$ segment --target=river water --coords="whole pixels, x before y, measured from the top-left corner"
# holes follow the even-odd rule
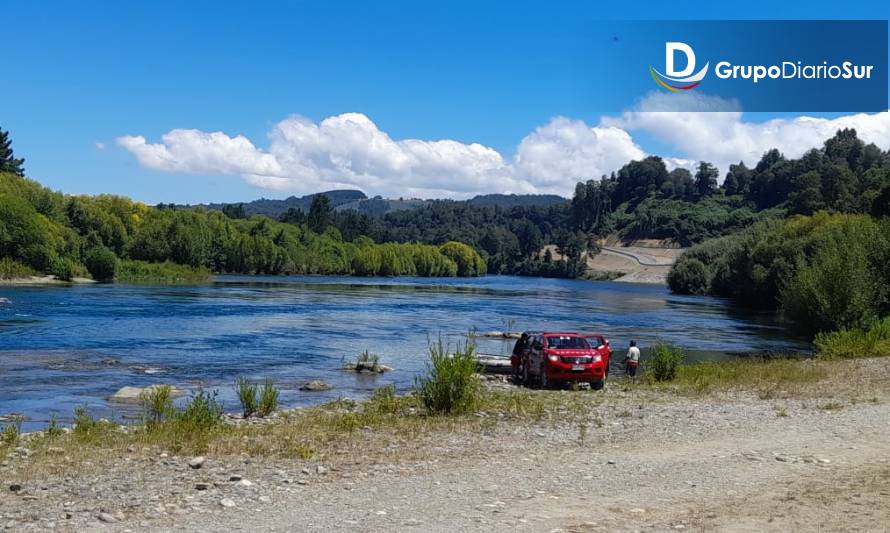
[[[168,383],[193,391],[199,386],[216,391],[227,410],[238,410],[231,384],[236,377],[271,378],[282,387],[281,404],[288,406],[316,403],[338,397],[360,397],[377,387],[391,383],[406,391],[425,365],[427,342],[439,336],[454,345],[470,330],[544,330],[595,331],[605,333],[618,352],[632,339],[645,346],[661,338],[693,351],[695,359],[721,357],[720,353],[764,349],[807,349],[803,342],[786,337],[772,317],[742,311],[717,298],[672,295],[664,286],[498,276],[471,279],[219,276],[211,284],[182,286],[102,284],[65,287],[0,287],[0,415],[19,412],[28,418],[24,429],[39,429],[54,414],[62,421],[69,420],[74,406],[87,405],[96,415],[121,417],[132,411],[104,399],[121,387]],[[344,359],[354,358],[365,349],[381,356],[382,362],[397,369],[382,376],[360,376],[338,370]],[[481,339],[477,350],[484,353],[508,354],[511,344],[499,340]],[[336,386],[328,392],[300,392],[300,384],[318,378]]]

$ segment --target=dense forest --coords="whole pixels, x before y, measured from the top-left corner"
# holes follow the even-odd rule
[[[700,162],[693,173],[683,167],[670,170],[657,155],[628,163],[616,172],[600,179],[577,183],[572,200],[541,205],[495,205],[447,200],[428,201],[421,207],[373,216],[346,209],[336,211],[333,223],[347,240],[363,234],[379,242],[421,242],[438,245],[453,239],[474,246],[486,259],[489,273],[575,277],[584,273],[583,252],[596,253],[600,239],[665,239],[685,247],[750,228],[761,221],[795,215],[807,215],[822,210],[846,213],[868,213],[881,217],[890,202],[890,155],[872,144],[863,143],[853,130],[841,130],[820,148],[811,150],[798,159],[787,159],[777,150],[769,150],[751,169],[743,162],[729,166],[722,185],[718,185],[718,170],[708,162]],[[543,244],[554,244],[567,259],[555,262],[539,252]],[[307,216],[295,209],[283,215],[282,220],[302,220]]]
[[[222,212],[200,208],[153,207],[118,196],[71,196],[52,191],[24,177],[23,160],[14,158],[7,133],[0,133],[0,274],[8,277],[30,273],[50,273],[65,281],[80,276],[103,280],[123,279],[138,280],[194,278],[205,272],[264,274],[324,274],[454,276],[477,276],[486,273],[485,261],[473,248],[458,242],[445,242],[440,245],[397,243],[376,244],[366,236],[344,239],[332,222],[335,214],[325,196],[316,196],[305,220],[281,222],[259,215],[248,218],[234,218]]]
[[[825,142],[823,148],[811,150],[799,159],[786,160],[775,149],[768,152],[753,170],[745,172],[729,184],[759,209],[780,209],[785,217],[771,216],[735,234],[706,241],[691,248],[675,264],[667,280],[673,292],[714,295],[731,298],[743,305],[779,311],[801,333],[810,334],[841,329],[865,329],[890,312],[890,154],[859,140],[854,130],[842,130]]]

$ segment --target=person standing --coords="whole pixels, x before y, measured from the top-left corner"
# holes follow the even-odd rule
[[[635,380],[639,363],[640,355],[640,351],[635,341],[631,340],[630,345],[625,360],[626,372],[628,376]]]

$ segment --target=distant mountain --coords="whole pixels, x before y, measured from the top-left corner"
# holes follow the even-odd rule
[[[356,190],[332,190],[298,197],[292,196],[283,200],[267,199],[261,199],[242,204],[247,216],[259,214],[275,218],[286,212],[289,208],[294,208],[308,212],[314,197],[320,194],[326,196],[330,201],[332,206],[336,208],[344,204],[368,199],[362,191]],[[230,204],[220,203],[206,205],[210,209],[221,210],[227,205],[237,205],[237,203]]]
[[[511,194],[495,194],[478,195],[468,201],[471,205],[486,206],[499,206],[504,207],[527,206],[545,206],[565,203],[567,199],[558,195],[546,194],[527,194],[523,195]]]
[[[365,215],[378,216],[395,211],[416,209],[438,201],[453,201],[451,200],[397,199],[388,199],[377,196],[369,199],[361,190],[333,190],[299,197],[292,196],[283,200],[261,199],[242,204],[247,216],[259,214],[277,218],[291,208],[302,210],[308,213],[314,196],[321,194],[327,196],[336,211],[353,210]],[[456,202],[486,207],[495,206],[505,207],[551,205],[565,203],[567,199],[556,195],[538,194],[521,195],[511,194],[486,194],[476,196],[469,200]],[[238,205],[219,203],[205,206],[211,209],[221,210],[227,205]]]

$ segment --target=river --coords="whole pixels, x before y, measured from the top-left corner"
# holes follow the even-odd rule
[[[441,336],[453,345],[471,330],[575,330],[604,332],[620,353],[632,338],[645,347],[660,338],[693,351],[695,358],[721,357],[720,353],[761,349],[807,349],[803,341],[788,338],[771,316],[741,311],[721,299],[672,295],[664,286],[500,276],[467,279],[316,277],[219,276],[205,285],[161,286],[112,284],[0,287],[0,415],[19,412],[29,418],[23,428],[40,429],[53,413],[62,421],[69,420],[74,407],[85,404],[96,415],[119,417],[133,410],[107,402],[105,398],[123,386],[168,383],[193,391],[200,386],[216,391],[227,410],[238,410],[231,384],[237,376],[272,379],[281,386],[283,406],[310,404],[342,396],[356,398],[390,382],[407,391],[425,365],[427,341]],[[352,359],[365,350],[380,355],[382,362],[397,369],[382,376],[361,376],[337,370],[345,359]],[[485,353],[508,354],[510,343],[481,338],[478,349]],[[318,378],[336,386],[328,392],[300,392],[299,384]]]

